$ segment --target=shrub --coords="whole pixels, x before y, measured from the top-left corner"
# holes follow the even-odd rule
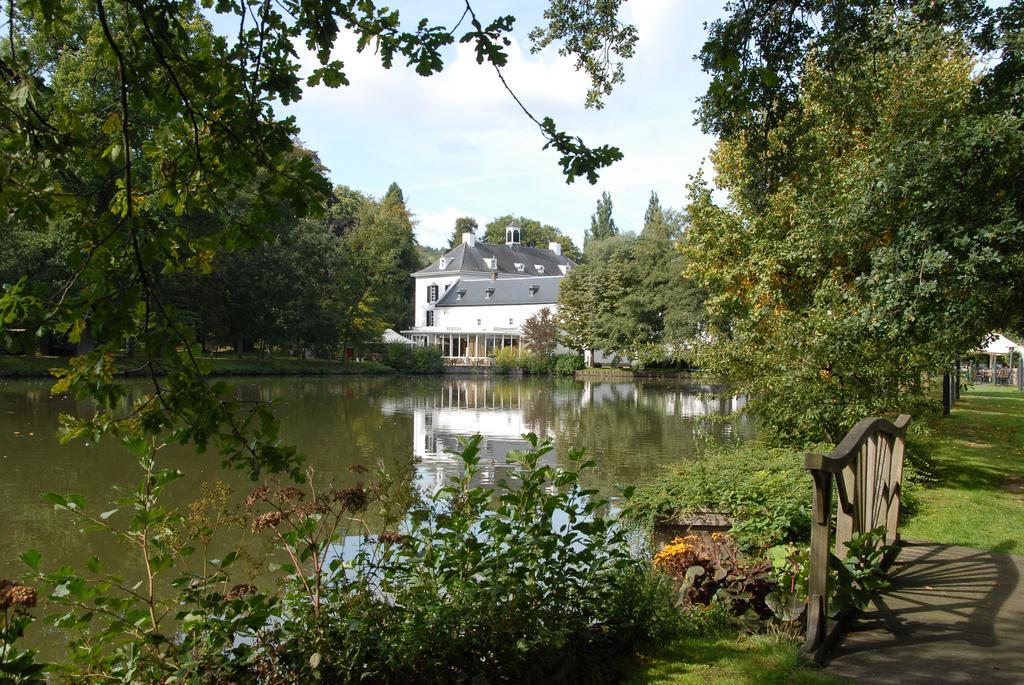
[[[520,366],[520,353],[517,347],[503,347],[496,350],[495,355],[494,354],[496,367],[499,372],[508,373]]]
[[[649,528],[659,520],[709,509],[725,512],[735,521],[731,533],[745,551],[755,551],[792,541],[805,541],[809,538],[812,490],[809,477],[803,466],[803,453],[795,450],[772,448],[756,443],[747,443],[736,446],[712,446],[700,457],[666,469],[656,478],[642,485],[622,513],[625,518],[644,528]]]
[[[442,373],[445,368],[443,357],[440,349],[432,346],[421,347],[398,343],[386,345],[386,364],[399,372],[423,374]]]
[[[553,357],[553,361],[551,366],[553,374],[564,376],[573,376],[575,372],[584,368],[585,364],[583,356],[575,354],[558,354]]]
[[[632,555],[626,531],[605,516],[609,503],[579,485],[579,472],[593,466],[578,449],[568,452],[569,469],[541,464],[553,447],[531,435],[529,452],[509,454],[519,469],[492,490],[477,486],[481,437],[465,440],[459,456],[466,470],[445,486],[410,501],[408,482],[391,482],[382,470],[374,482],[345,489],[263,486],[248,496],[242,524],[274,545],[270,575],[259,587],[237,580],[242,543],[217,560],[167,578],[184,555],[201,548],[206,559],[212,536],[223,527],[211,524],[204,507],[192,507],[187,517],[158,503],[163,490],[181,474],[154,466],[155,449],[140,457],[146,475],[136,494],[121,501],[128,518],[121,529],[111,523],[125,515],[93,514],[79,496],[50,494],[46,498],[88,526],[108,530],[143,559],[140,583],[106,573],[98,559],[90,559],[86,575],[65,567],[51,574],[40,570],[39,553],[22,555],[58,612],[48,620],[67,637],[72,662],[54,667],[68,678],[160,682],[294,683],[611,682],[621,659],[675,627],[668,584],[648,563]],[[376,534],[368,535],[364,513],[372,509]],[[358,535],[357,552],[340,556]],[[224,493],[214,493],[211,500],[228,501]]]

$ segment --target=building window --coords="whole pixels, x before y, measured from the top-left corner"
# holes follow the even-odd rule
[[[509,320],[509,325],[515,325],[513,324],[513,320],[511,317]]]
[[[481,319],[478,318],[476,321],[476,324],[478,327],[481,326]]]
[[[426,313],[426,326],[431,327],[435,325],[435,312],[432,310],[428,310]]]
[[[427,289],[427,303],[431,303],[436,302],[438,298],[439,290],[438,285],[429,285]]]

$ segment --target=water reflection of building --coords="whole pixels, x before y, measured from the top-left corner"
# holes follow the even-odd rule
[[[480,433],[482,437],[480,453],[480,471],[476,481],[488,486],[500,479],[511,466],[508,460],[509,451],[527,451],[531,446],[522,436],[533,431],[542,438],[554,436],[542,433],[526,419],[524,409],[524,388],[519,383],[495,383],[489,380],[471,379],[447,380],[433,395],[390,400],[381,405],[383,413],[411,414],[413,421],[413,453],[419,462],[417,477],[421,486],[441,485],[448,477],[462,473],[462,461],[453,452],[461,449],[459,439]],[[553,451],[544,457],[543,463],[554,465],[556,456]]]
[[[453,452],[461,449],[459,439],[481,433],[480,470],[475,482],[489,485],[506,476],[510,468],[508,452],[529,450],[529,443],[521,436],[531,432],[542,438],[571,435],[584,446],[588,436],[581,434],[580,413],[594,412],[604,406],[624,408],[632,407],[646,415],[662,416],[672,424],[673,417],[685,421],[711,415],[727,415],[743,407],[743,399],[711,394],[716,389],[665,385],[647,386],[631,382],[614,383],[602,382],[535,384],[491,378],[448,378],[430,394],[385,399],[381,407],[383,414],[411,416],[413,426],[413,453],[418,460],[417,479],[421,486],[429,488],[440,486],[450,477],[462,473],[463,463]],[[553,451],[544,457],[544,463],[555,465],[556,455]]]

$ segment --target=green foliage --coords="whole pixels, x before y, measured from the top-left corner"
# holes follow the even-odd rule
[[[397,371],[406,373],[425,374],[439,374],[444,372],[445,367],[440,348],[430,346],[422,347],[399,343],[395,343],[386,345],[386,364]]]
[[[668,586],[631,552],[626,531],[605,515],[609,503],[579,484],[579,473],[593,466],[580,450],[569,451],[570,469],[540,464],[554,447],[530,435],[531,450],[510,455],[519,468],[493,490],[472,486],[480,466],[480,435],[462,443],[463,474],[410,505],[408,486],[377,472],[375,484],[344,489],[260,487],[246,499],[247,511],[231,514],[226,491],[213,490],[186,517],[159,504],[163,490],[178,474],[155,468],[148,445],[134,445],[146,474],[138,489],[109,511],[94,515],[79,496],[50,494],[47,499],[88,527],[108,531],[143,561],[139,584],[106,572],[101,560],[91,558],[83,575],[70,568],[43,571],[38,553],[22,555],[36,581],[47,587],[50,604],[59,610],[47,620],[69,640],[68,660],[55,669],[70,680],[88,676],[158,682],[172,677],[192,682],[264,683],[270,673],[274,682],[450,682],[464,678],[500,682],[612,682],[619,661],[674,626]],[[216,560],[207,557],[213,537],[231,529],[231,521],[272,542],[271,577],[261,588],[237,582],[243,557],[240,546]],[[358,536],[357,550],[341,558],[333,552],[350,536]],[[366,534],[365,511],[380,510],[376,534]],[[207,560],[198,572],[180,565],[192,554]]]
[[[613,204],[609,192],[603,192],[597,203],[595,212],[592,216],[590,229],[585,233],[584,246],[587,250],[591,241],[597,241],[615,237],[620,233],[612,216]]]
[[[532,45],[531,51],[535,53],[554,42],[560,43],[559,55],[576,57],[576,69],[584,72],[592,79],[586,102],[588,107],[602,108],[603,104],[602,98],[610,94],[614,86],[622,82],[624,78],[622,60],[633,57],[638,34],[635,27],[621,22],[617,16],[623,0],[595,3],[578,0],[553,0],[545,10],[544,17],[549,24],[533,29],[529,35]],[[612,55],[620,60],[613,62]]]
[[[623,236],[591,241],[588,245],[588,261],[570,271],[561,283],[559,295],[559,322],[565,344],[575,349],[588,350],[599,349],[628,358],[634,367],[641,369],[651,364],[681,361],[689,357],[693,340],[701,329],[704,316],[704,293],[683,275],[686,261],[669,238],[656,230],[639,237]]]
[[[647,529],[659,520],[700,510],[720,511],[729,515],[735,523],[731,533],[746,551],[759,550],[792,541],[805,541],[809,538],[812,489],[805,469],[801,452],[769,447],[756,443],[747,443],[735,446],[711,446],[701,457],[667,469],[652,480],[640,485],[635,496],[623,511],[623,518]]]
[[[518,348],[509,346],[500,348],[496,350],[494,355],[496,370],[500,373],[508,373],[516,369],[521,367],[521,353]]]
[[[449,240],[448,249],[453,249],[462,243],[464,233],[476,234],[479,227],[478,222],[473,217],[458,217],[455,222],[453,234]]]
[[[551,371],[554,375],[563,376],[574,376],[577,371],[583,369],[585,365],[583,357],[577,354],[558,354],[553,357],[551,365]]]
[[[680,634],[696,637],[716,637],[726,635],[734,632],[735,618],[731,604],[727,599],[716,597],[706,605],[698,604],[687,607],[681,609]]]
[[[884,526],[852,537],[847,544],[847,555],[834,569],[836,575],[830,586],[829,612],[834,616],[848,609],[865,610],[872,598],[889,585],[883,566],[883,559],[893,551],[893,546],[885,544],[885,530]]]
[[[704,367],[727,378],[752,400],[747,409],[761,417],[767,438],[780,445],[837,440],[859,419],[872,414],[925,411],[930,398],[921,377],[942,372],[955,359],[975,348],[989,331],[1011,327],[1020,315],[1014,299],[1024,284],[1022,190],[1013,171],[1024,164],[1024,132],[1019,105],[991,80],[1018,67],[1020,26],[1012,10],[996,14],[983,3],[868,3],[834,8],[821,14],[816,3],[795,1],[790,12],[752,12],[734,5],[732,16],[714,24],[702,59],[715,78],[702,105],[702,119],[721,137],[713,155],[717,185],[730,196],[728,205],[717,205],[702,177],[691,186],[690,225],[684,243],[693,277],[710,292],[709,345],[699,357]],[[1001,59],[989,60],[993,37],[1005,47]]]

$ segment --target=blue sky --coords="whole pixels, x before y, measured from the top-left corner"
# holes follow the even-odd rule
[[[623,17],[637,26],[640,35],[636,56],[626,64],[626,82],[608,98],[602,111],[584,108],[588,80],[553,49],[531,56],[525,34],[540,22],[546,1],[501,2],[478,0],[473,6],[481,20],[508,12],[517,15],[515,38],[505,75],[511,86],[537,117],[552,116],[560,127],[592,144],[610,143],[619,146],[626,155],[593,186],[581,179],[568,186],[562,178],[554,151],[542,151],[544,139],[503,90],[491,67],[477,65],[470,46],[452,47],[443,73],[424,79],[402,65],[384,71],[371,53],[357,55],[351,40],[341,40],[335,54],[347,63],[350,87],[308,89],[302,101],[278,111],[296,116],[305,143],[320,154],[334,181],[379,196],[393,180],[400,184],[416,220],[419,243],[433,247],[445,243],[458,216],[474,216],[482,225],[496,216],[513,212],[555,225],[580,244],[601,191],[611,192],[617,224],[624,230],[639,230],[651,190],[656,190],[665,206],[682,207],[688,178],[697,171],[714,142],[693,123],[696,98],[704,92],[708,80],[693,59],[704,39],[703,23],[721,14],[721,3],[677,0],[628,0]],[[425,16],[448,26],[461,15],[462,0],[410,0],[394,3],[406,24]],[[312,66],[312,56],[302,53],[303,61]]]

